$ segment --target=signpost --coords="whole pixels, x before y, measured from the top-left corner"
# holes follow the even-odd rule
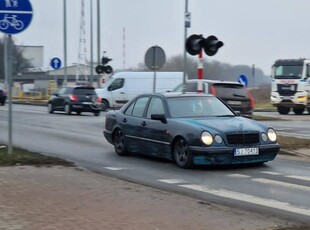
[[[248,87],[248,77],[247,79],[246,75],[240,75],[238,79],[238,82],[242,84],[246,87]]]
[[[54,69],[59,69],[60,68],[62,63],[60,59],[61,58],[55,57],[51,59],[50,66]]]
[[[0,3],[0,31],[8,35],[8,38],[6,35],[6,43],[7,47],[6,48],[7,52],[5,52],[6,68],[7,69],[6,73],[6,77],[8,84],[8,117],[8,128],[9,126],[8,135],[8,153],[12,155],[12,84],[12,51],[12,35],[19,33],[25,30],[29,25],[32,19],[32,6],[29,0],[2,0]]]
[[[155,94],[156,86],[156,71],[160,69],[164,64],[166,60],[165,52],[164,51],[161,47],[157,46],[151,46],[147,51],[145,55],[145,65],[150,69],[154,71],[153,91]]]

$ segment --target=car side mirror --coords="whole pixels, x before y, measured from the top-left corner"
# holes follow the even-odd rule
[[[151,119],[154,120],[158,120],[165,124],[167,123],[167,120],[165,114],[151,114]]]

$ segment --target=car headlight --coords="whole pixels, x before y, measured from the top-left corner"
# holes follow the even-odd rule
[[[267,134],[266,133],[262,133],[261,136],[262,139],[265,143],[268,139]]]
[[[201,138],[202,142],[207,145],[211,145],[213,142],[213,138],[211,134],[209,132],[205,131],[203,133],[202,131]]]
[[[215,135],[214,139],[216,143],[221,144],[223,141],[222,137],[219,135]]]
[[[270,128],[270,130],[269,128],[267,133],[269,140],[273,142],[277,140],[277,135],[274,129]]]

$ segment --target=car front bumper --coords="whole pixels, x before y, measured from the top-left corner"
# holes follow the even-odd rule
[[[196,165],[217,165],[238,164],[257,163],[270,161],[274,160],[280,149],[279,144],[270,144],[266,145],[253,146],[259,148],[259,154],[257,155],[238,156],[234,156],[233,151],[238,147],[232,147],[228,146],[222,147],[205,147],[189,146],[190,150],[193,155],[193,163]]]

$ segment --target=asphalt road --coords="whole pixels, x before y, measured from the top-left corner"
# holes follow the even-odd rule
[[[310,130],[309,126],[310,118],[310,114],[309,114],[305,112],[304,114],[300,115],[296,115],[292,112],[287,115],[282,115],[277,112],[256,112],[253,114],[258,115],[265,116],[277,119],[278,120],[268,121],[264,121],[267,123],[271,125],[276,129],[278,134],[285,136],[292,136],[294,137],[310,139]]]
[[[34,151],[40,152],[66,159],[98,172],[142,184],[171,191],[175,191],[201,199],[206,202],[214,202],[236,208],[265,213],[282,218],[310,224],[310,162],[290,160],[280,156],[274,161],[268,163],[263,166],[225,167],[219,167],[211,168],[201,167],[191,170],[182,170],[170,162],[140,156],[120,157],[115,154],[112,146],[106,142],[102,134],[104,123],[104,114],[98,117],[86,113],[81,116],[75,115],[67,116],[62,113],[48,114],[45,107],[25,105],[13,105],[13,141],[14,145]],[[7,112],[7,106],[0,108],[0,142],[7,142],[8,119]],[[299,127],[304,127],[303,131],[307,132],[306,123]],[[277,123],[276,129],[281,128],[281,123]],[[296,124],[291,125],[298,132]],[[293,123],[285,121],[287,125]]]

